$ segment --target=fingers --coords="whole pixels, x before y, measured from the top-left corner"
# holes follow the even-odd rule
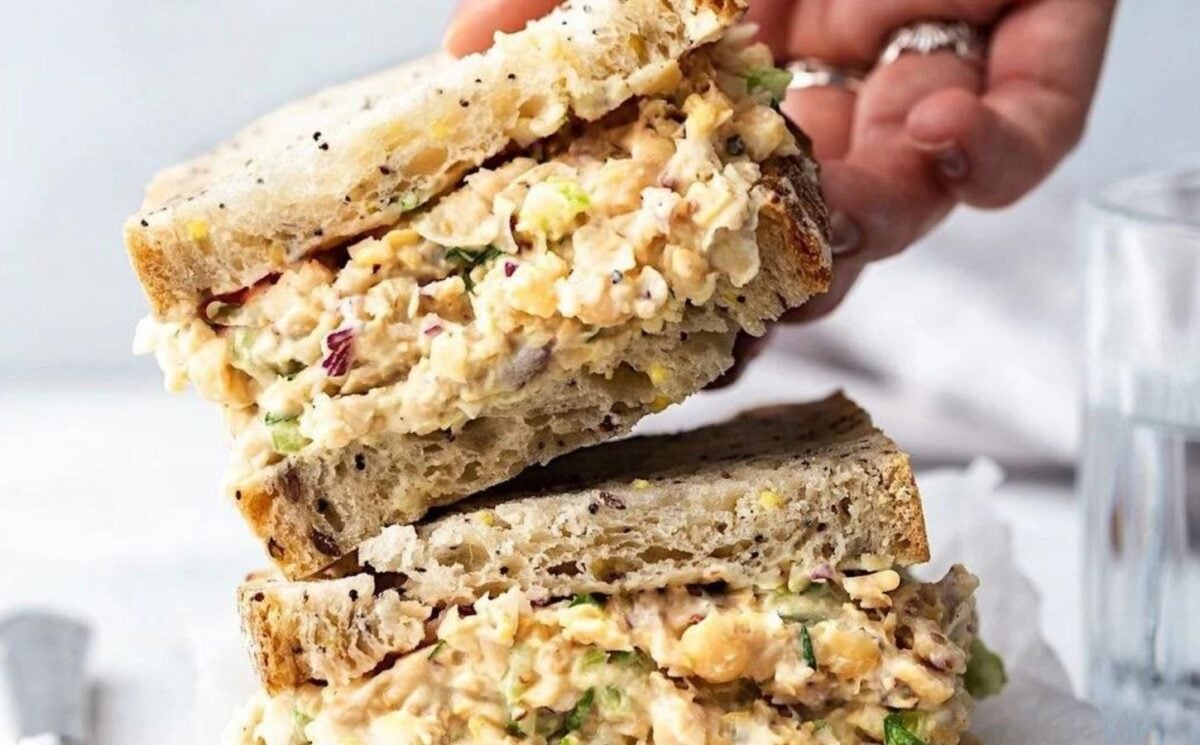
[[[931,164],[959,200],[977,207],[1006,207],[1030,191],[1048,175],[1080,138],[1099,72],[1110,21],[1112,3],[1074,0],[1042,0],[1014,10],[996,29],[989,64],[989,90],[981,99],[960,91],[944,91],[924,99],[911,112],[906,126],[915,144],[929,153]]]
[[[1007,206],[1029,191],[1045,176],[1052,164],[1050,158],[1029,135],[993,109],[987,102],[964,90],[947,90],[929,96],[915,107],[908,117],[907,129],[916,146],[927,152],[930,164],[944,184],[954,192],[958,200],[977,207],[993,208]]]
[[[558,0],[462,0],[459,5],[443,39],[444,48],[456,57],[486,50],[491,46],[496,31],[511,32],[522,29],[531,19],[538,18],[548,13],[559,4]]]
[[[756,0],[748,6],[746,19],[758,26],[758,39],[769,46],[777,59],[788,59],[789,55],[788,45],[792,26],[791,20],[798,10],[796,0]]]
[[[889,257],[922,236],[947,214],[954,204],[954,195],[931,166],[928,151],[916,146],[906,127],[912,108],[930,96],[953,88],[973,96],[983,84],[979,68],[948,53],[925,56],[908,55],[873,73],[865,82],[858,97],[850,146],[842,158],[824,163],[823,186],[836,225],[841,225],[835,244],[842,254],[860,252],[866,260]],[[856,242],[853,246],[847,242],[847,234]]]
[[[996,204],[1011,202],[1043,179],[1080,140],[1102,67],[1115,0],[1043,0],[1017,8],[995,29],[989,63],[988,92],[983,100],[1006,130],[1023,143],[1030,161],[1022,184],[1015,184],[1008,194],[997,195]]]

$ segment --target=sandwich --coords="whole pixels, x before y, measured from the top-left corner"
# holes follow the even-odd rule
[[[916,581],[905,568],[929,559],[920,499],[907,458],[854,404],[838,394],[821,402],[750,411],[733,421],[680,435],[634,438],[575,453],[411,526],[392,526],[321,578],[293,582],[274,573],[251,576],[240,590],[243,625],[263,687],[226,730],[230,745],[322,745],[349,743],[646,743],[680,745],[751,743],[954,745],[967,730],[974,697],[994,692],[1004,678],[1001,664],[978,640],[973,576],[958,566],[935,584]]]
[[[276,566],[289,578],[304,578],[340,561],[387,526],[411,524],[430,511],[509,479],[528,466],[629,432],[637,421],[703,388],[729,368],[738,334],[763,334],[766,323],[828,288],[828,220],[807,142],[776,108],[788,77],[738,23],[742,0],[593,0],[568,4],[480,54],[450,64],[423,62],[323,92],[266,117],[224,146],[158,175],[125,231],[128,253],[150,301],[151,315],[139,326],[136,348],[156,354],[172,390],[190,384],[224,410],[235,442],[226,487]]]

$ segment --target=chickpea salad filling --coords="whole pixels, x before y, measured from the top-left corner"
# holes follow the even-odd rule
[[[763,161],[801,152],[777,106],[787,74],[773,68],[769,51],[740,33],[663,69],[655,91],[596,123],[569,126],[577,131],[539,143],[523,155],[468,175],[457,190],[412,211],[398,224],[339,249],[323,252],[235,294],[211,298],[191,320],[169,323],[146,318],[139,327],[135,350],[155,353],[173,391],[191,383],[201,394],[226,406],[245,466],[257,469],[309,448],[336,449],[368,436],[391,432],[423,434],[459,426],[542,375],[613,374],[623,345],[641,334],[665,334],[691,307],[728,303],[761,269],[755,234],[760,209],[772,196],[761,183]],[[642,372],[657,386],[667,369],[656,364]],[[726,322],[714,317],[703,330],[727,331]],[[672,402],[656,398],[644,403],[655,409]]]
[[[1005,680],[1001,661],[977,640],[973,594],[978,580],[958,566],[937,583],[919,583],[890,568],[851,577],[822,566],[807,579],[779,590],[732,590],[720,587],[680,587],[605,598],[586,594],[538,605],[516,588],[467,608],[451,608],[431,623],[426,645],[400,657],[371,676],[343,686],[308,685],[270,697],[262,694],[248,703],[226,732],[230,745],[377,745],[399,743],[623,743],[694,745],[748,743],[954,745],[967,729],[972,699],[997,692]]]

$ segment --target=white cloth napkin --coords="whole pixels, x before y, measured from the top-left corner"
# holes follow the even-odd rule
[[[921,474],[920,483],[933,560],[915,573],[925,579],[940,577],[953,563],[962,563],[982,581],[977,595],[982,639],[1005,660],[1009,681],[1001,696],[981,701],[974,715],[972,731],[987,745],[1093,745],[1104,741],[1099,711],[1074,697],[1063,663],[1040,635],[1038,622],[1042,603],[1032,583],[1014,563],[1011,527],[1000,519],[987,503],[1003,478],[997,465],[981,458],[964,471],[947,469]]]

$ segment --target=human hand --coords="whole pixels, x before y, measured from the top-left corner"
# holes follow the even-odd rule
[[[803,321],[825,315],[842,300],[867,263],[897,253],[930,231],[959,203],[991,208],[1012,204],[1042,181],[1080,139],[1099,75],[1116,0],[751,0],[749,15],[781,64],[794,59],[817,59],[842,67],[867,69],[874,65],[889,37],[897,28],[926,19],[960,20],[990,30],[990,46],[983,66],[945,51],[929,55],[905,54],[891,64],[871,70],[858,91],[829,87],[791,91],[782,107],[813,139],[827,201],[833,214],[835,263],[832,289],[789,316]],[[448,50],[459,55],[486,49],[496,30],[513,31],[558,5],[557,0],[462,0],[444,41]]]

